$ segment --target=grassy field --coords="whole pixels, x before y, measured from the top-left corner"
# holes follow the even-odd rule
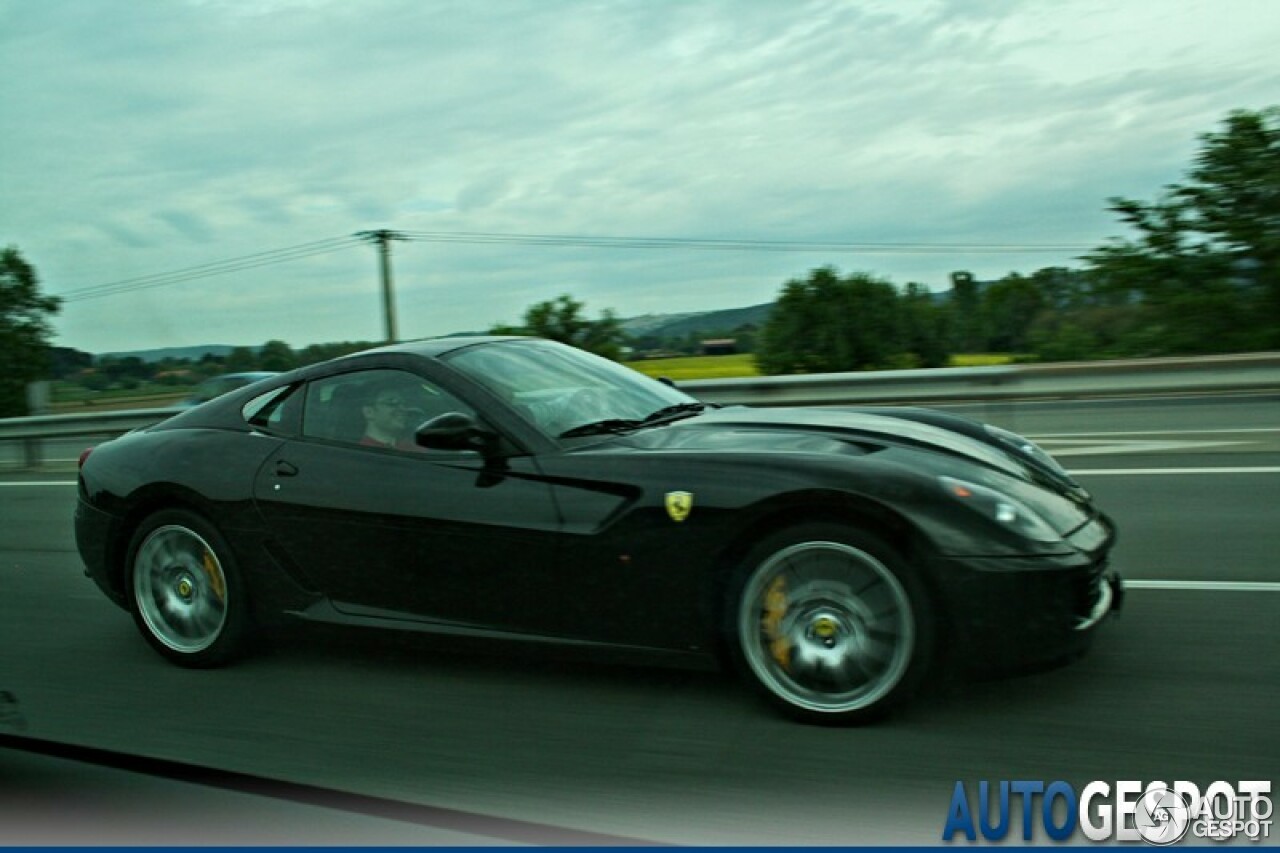
[[[1008,354],[997,353],[983,354],[972,354],[952,355],[948,366],[955,367],[968,367],[991,366],[1010,364],[1014,361],[1015,356]]]
[[[651,359],[627,362],[627,366],[652,377],[665,377],[675,381],[702,379],[745,377],[759,376],[752,354],[741,354],[714,356],[697,356]]]
[[[74,383],[61,381],[53,383],[51,406],[52,413],[71,413],[89,411],[104,411],[143,408],[160,408],[175,405],[190,395],[191,387],[177,387],[145,382],[133,389],[115,389],[104,391],[92,391]]]
[[[678,381],[759,376],[759,372],[750,353],[721,356],[696,356],[652,359],[628,362],[627,366],[652,377],[665,377]],[[1011,363],[1014,357],[1007,354],[979,354],[952,355],[949,367],[971,367],[1001,365]]]

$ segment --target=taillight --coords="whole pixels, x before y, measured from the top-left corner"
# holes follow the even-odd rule
[[[78,460],[78,468],[82,468],[95,447],[91,446],[82,451]]]

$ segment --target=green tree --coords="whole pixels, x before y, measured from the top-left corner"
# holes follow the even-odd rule
[[[1055,362],[1084,360],[1098,357],[1099,341],[1097,334],[1085,324],[1074,318],[1050,318],[1033,328],[1030,333],[1035,351],[1042,360]]]
[[[246,372],[258,370],[257,356],[249,347],[238,346],[228,353],[224,362],[225,371],[229,373]]]
[[[1220,248],[1233,259],[1233,269],[1244,284],[1261,288],[1272,311],[1280,307],[1280,106],[1257,112],[1236,111],[1227,118],[1225,131],[1202,135],[1203,145],[1190,176],[1191,182],[1175,190],[1190,215],[1190,228],[1206,237],[1205,248]],[[1272,319],[1280,319],[1280,314],[1271,314]],[[1280,323],[1272,323],[1273,331]]]
[[[303,366],[328,360],[372,348],[380,345],[372,342],[339,342],[336,343],[312,344],[297,353],[297,366]]]
[[[1029,333],[1033,323],[1046,304],[1046,295],[1033,279],[1012,273],[987,287],[981,296],[982,325],[986,331],[986,339],[984,349],[997,352],[1025,352],[1029,346]]]
[[[153,372],[150,366],[140,358],[136,356],[115,357],[110,356],[100,359],[97,365],[100,371],[106,375],[112,382],[117,383],[131,382],[135,387],[137,383],[151,378]]]
[[[49,365],[50,338],[52,334],[50,319],[60,309],[60,299],[41,295],[37,273],[13,245],[0,252],[0,417],[22,416],[28,414],[26,391],[27,384],[43,376]]]
[[[1080,270],[1059,267],[1048,267],[1035,271],[1029,278],[1041,295],[1044,310],[1060,312],[1080,309],[1095,302],[1093,281],[1095,277]]]
[[[985,329],[980,288],[972,273],[965,271],[952,272],[950,277],[952,285],[951,296],[948,305],[949,320],[948,324],[952,334],[952,345],[959,352],[979,352],[986,348],[987,333]]]
[[[497,325],[491,329],[491,334],[520,334],[533,335],[561,342],[615,360],[620,358],[622,345],[625,337],[618,319],[612,309],[605,309],[598,320],[588,320],[584,313],[585,304],[566,294],[555,299],[538,303],[526,309],[523,327]]]
[[[1086,256],[1100,292],[1109,296],[1112,304],[1141,302],[1144,325],[1133,334],[1169,353],[1199,353],[1280,346],[1280,107],[1259,111],[1236,111],[1226,119],[1224,130],[1201,135],[1202,146],[1186,183],[1173,185],[1153,204],[1118,197],[1110,200],[1110,209],[1137,232],[1137,239],[1114,241]]]
[[[257,360],[260,369],[266,371],[284,372],[293,369],[298,363],[297,356],[291,347],[283,341],[274,339],[265,343],[258,353]]]
[[[71,348],[63,347],[52,347],[50,351],[51,368],[50,373],[52,378],[65,380],[93,365],[93,354]]]
[[[951,352],[948,340],[949,336],[948,318],[945,310],[936,303],[930,291],[922,284],[908,282],[901,296],[902,324],[905,347],[914,358],[916,366],[929,368],[942,367],[948,364]]]
[[[755,359],[760,371],[766,374],[812,373],[838,369],[830,366],[830,354],[822,352],[822,346],[819,342],[820,330],[827,323],[828,315],[820,303],[821,295],[838,287],[838,276],[833,267],[813,270],[807,280],[794,279],[787,281],[762,332]]]
[[[787,282],[761,334],[755,358],[761,371],[768,374],[853,371],[897,366],[905,351],[902,325],[903,317],[897,291],[892,284],[863,273],[853,273],[842,279],[833,267],[814,269],[806,280],[792,280]]]

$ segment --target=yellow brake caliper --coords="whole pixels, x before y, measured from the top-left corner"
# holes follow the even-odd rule
[[[202,564],[204,571],[209,579],[211,587],[218,600],[225,602],[225,584],[221,573],[218,568],[211,552],[206,550],[203,555]]]
[[[762,618],[762,626],[770,641],[770,652],[775,661],[784,669],[789,670],[791,659],[791,641],[782,633],[781,623],[788,606],[785,580],[778,576],[767,589],[764,601],[764,614]]]

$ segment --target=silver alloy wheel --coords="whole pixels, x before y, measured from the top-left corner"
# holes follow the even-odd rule
[[[764,686],[779,699],[809,711],[835,714],[868,708],[886,697],[902,680],[911,663],[916,639],[916,626],[909,596],[897,576],[873,555],[847,544],[829,541],[809,541],[786,547],[769,556],[751,575],[740,599],[737,623],[738,637],[747,664]]]
[[[152,635],[162,644],[175,652],[193,654],[206,650],[217,641],[227,620],[227,587],[226,576],[215,552],[201,536],[183,525],[170,524],[159,527],[150,533],[137,550],[133,567],[133,591],[139,614]]]

